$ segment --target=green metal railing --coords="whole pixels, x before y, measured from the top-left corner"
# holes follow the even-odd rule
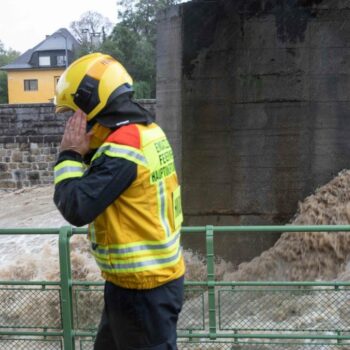
[[[215,274],[214,236],[224,232],[327,232],[350,231],[350,225],[297,226],[288,225],[284,226],[221,226],[183,227],[182,234],[206,233],[206,259],[207,275],[205,281],[186,281],[186,300],[178,324],[179,349],[185,350],[190,349],[232,349],[262,350],[273,349],[319,349],[323,350],[350,349],[350,282],[281,282],[277,281],[261,282],[247,282],[217,281]],[[0,350],[5,349],[27,350],[34,349],[56,350],[93,349],[93,342],[103,303],[103,282],[72,281],[69,239],[76,234],[85,234],[87,230],[68,227],[50,229],[0,229],[0,235],[58,235],[59,249],[60,278],[59,282],[45,281],[0,281]]]

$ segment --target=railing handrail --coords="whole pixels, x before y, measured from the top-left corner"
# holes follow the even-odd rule
[[[350,225],[299,225],[287,224],[285,225],[246,225],[218,226],[209,225],[207,226],[184,226],[180,229],[182,233],[201,233],[205,232],[208,226],[213,228],[213,232],[327,232],[350,231]],[[53,228],[21,228],[11,227],[9,228],[0,228],[0,235],[46,234],[45,235],[59,234],[61,227]],[[72,232],[72,235],[77,234],[83,234],[87,233],[87,227],[79,228],[71,226],[65,226],[71,228]]]

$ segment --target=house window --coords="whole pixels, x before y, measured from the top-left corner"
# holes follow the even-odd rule
[[[57,66],[65,66],[66,61],[65,56],[61,55],[59,56],[57,56]]]
[[[54,76],[54,88],[56,89],[57,84],[59,80],[60,76]]]
[[[27,80],[24,80],[24,90],[27,91],[37,91],[38,89],[38,80],[36,79],[31,79]]]
[[[51,64],[50,56],[40,56],[39,59],[39,66],[50,66]]]

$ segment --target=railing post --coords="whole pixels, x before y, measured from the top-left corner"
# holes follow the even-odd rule
[[[209,331],[211,339],[216,339],[215,334],[216,336],[216,312],[215,289],[215,273],[214,250],[214,227],[210,225],[206,225],[206,242],[207,264],[207,271],[208,293],[208,297],[209,319]]]
[[[70,252],[69,239],[72,233],[72,228],[67,226],[60,229],[59,236],[59,251],[60,273],[61,295],[61,311],[63,323],[64,350],[75,350],[73,328],[73,318],[72,295],[72,282],[71,273]]]

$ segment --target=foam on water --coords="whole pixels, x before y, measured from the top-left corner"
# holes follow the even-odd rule
[[[243,263],[234,272],[231,265],[221,260],[217,265],[217,272],[224,280],[330,280],[339,278],[344,281],[350,273],[350,234],[345,232],[333,232],[311,233],[301,232],[299,233],[283,233],[274,246],[249,262]],[[19,236],[0,236],[0,278],[6,278],[11,279],[20,274],[31,279],[43,279],[54,276],[58,277],[58,249],[56,236],[28,235]],[[67,224],[55,207],[52,201],[53,187],[40,187],[11,192],[0,193],[0,227],[58,227]],[[314,194],[299,203],[297,212],[291,223],[296,225],[327,224],[350,224],[350,170],[344,170],[328,183],[316,190]],[[74,236],[72,240],[72,257],[74,273],[82,278],[97,278],[98,270],[95,263],[90,255],[87,240],[82,236]],[[206,271],[202,258],[188,250],[185,255],[188,267],[188,274],[196,279],[204,279]]]
[[[216,266],[217,278],[230,281],[243,280],[350,280],[350,233],[343,232],[301,233],[283,233],[275,245],[251,261],[242,264],[234,271],[231,264],[219,259]],[[232,295],[226,294],[227,302],[228,322],[244,322],[265,316],[264,323],[278,327],[283,323],[295,329],[334,329],[341,324],[348,324],[349,317],[348,308],[349,302],[347,293],[338,293],[337,306],[326,304],[331,301],[323,291],[317,291],[310,300],[309,294],[295,295],[291,294],[286,301],[279,304],[272,302],[269,294],[253,296],[242,295],[233,304]],[[59,280],[58,247],[57,236],[0,236],[0,280]],[[58,227],[66,224],[52,203],[52,187],[30,189],[13,193],[0,193],[0,227]],[[344,170],[329,183],[319,188],[315,193],[299,203],[297,213],[290,223],[299,225],[318,224],[350,224],[350,171]],[[101,280],[100,272],[89,252],[89,245],[85,236],[77,235],[71,238],[71,254],[73,279],[94,281]],[[184,251],[187,268],[187,280],[202,280],[206,278],[206,267],[204,258],[190,251]],[[198,297],[194,295],[184,306],[179,322],[188,325],[189,320],[195,322],[202,317],[195,301]],[[31,309],[42,306],[39,298],[30,304],[19,304],[18,309],[11,309],[8,315],[2,315],[8,321],[15,320],[28,312],[27,308]],[[99,306],[92,307],[90,301],[81,300],[89,307],[83,309],[93,310],[97,323],[101,311]],[[49,303],[48,307],[52,320],[56,319],[59,312],[57,308],[58,303]],[[327,308],[327,316],[323,314],[319,307]],[[305,349],[302,343],[298,349]],[[225,303],[225,295],[220,302]],[[6,289],[2,292],[6,298]],[[263,309],[264,302],[268,310]],[[306,318],[309,324],[304,325]]]
[[[350,250],[350,233],[344,232],[302,232],[298,233],[283,233],[274,246],[251,261],[240,265],[236,271],[225,273],[224,280],[277,280],[281,281],[314,280],[334,280],[339,276],[343,279],[348,273]],[[321,225],[350,224],[350,170],[344,170],[327,184],[317,189],[315,193],[299,203],[297,212],[291,223],[297,225]]]

